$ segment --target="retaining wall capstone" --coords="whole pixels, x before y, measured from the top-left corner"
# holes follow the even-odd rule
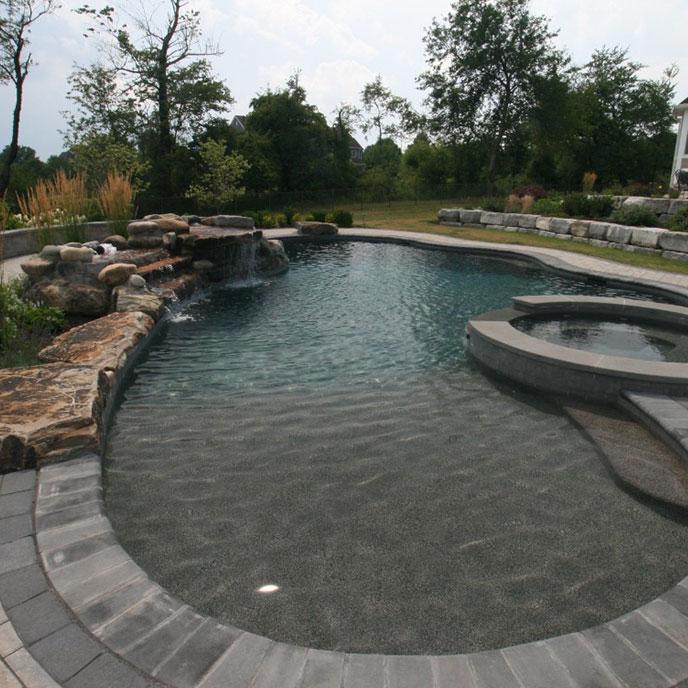
[[[530,233],[536,235],[604,247],[612,247],[648,255],[656,255],[675,260],[688,260],[688,233],[670,231],[660,227],[635,227],[600,221],[591,221],[574,219],[512,213],[503,213],[460,208],[439,210],[438,219],[440,224],[455,226],[470,225],[510,232]],[[640,199],[657,202],[656,207],[662,210],[666,207],[688,207],[688,201],[671,201],[667,199]],[[639,199],[624,199],[635,202]]]

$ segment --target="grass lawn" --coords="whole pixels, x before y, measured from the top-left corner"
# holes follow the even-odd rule
[[[442,207],[471,207],[471,204],[442,201],[420,201],[416,203],[410,201],[366,205],[362,208],[354,206],[347,208],[354,214],[354,226],[443,234],[463,239],[492,243],[511,244],[549,248],[588,255],[632,266],[684,274],[688,274],[688,262],[671,260],[660,257],[627,252],[620,249],[597,247],[583,243],[578,243],[532,234],[522,234],[475,227],[444,227],[437,223],[437,212]]]

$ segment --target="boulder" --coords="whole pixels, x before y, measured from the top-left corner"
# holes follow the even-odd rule
[[[481,221],[482,210],[466,209],[468,210],[460,209],[460,222],[463,224],[478,225]]]
[[[109,244],[115,247],[119,251],[128,249],[127,239],[121,235],[112,235],[105,238],[103,242],[105,244]]]
[[[536,229],[540,231],[551,232],[550,227],[550,223],[553,218],[546,216],[539,216],[536,221]]]
[[[480,223],[486,225],[505,226],[505,213],[494,212],[484,211],[481,214]]]
[[[286,254],[283,243],[278,240],[272,240],[260,239],[256,253],[256,268],[259,273],[264,276],[273,276],[285,272],[289,267],[289,260]]]
[[[610,243],[627,244],[630,242],[633,232],[633,227],[625,226],[626,225],[609,224],[608,226],[606,238]]]
[[[169,218],[163,217],[154,221],[154,223],[161,229],[163,233],[173,232],[176,234],[184,234],[188,233],[190,229],[189,224],[180,218]]]
[[[129,248],[139,249],[154,248],[162,247],[164,243],[163,241],[162,234],[158,235],[135,235],[130,237],[127,243]]]
[[[570,234],[571,227],[575,220],[564,218],[550,218],[550,223],[549,230],[557,234],[566,235]]]
[[[668,213],[671,215],[673,215],[679,211],[679,210],[688,209],[688,199],[675,199],[671,201]]]
[[[177,234],[174,232],[167,232],[162,237],[164,248],[173,252],[176,247],[177,243]]]
[[[590,222],[586,221],[574,221],[570,226],[570,233],[573,237],[580,238],[587,238],[589,235]]]
[[[81,248],[83,245],[81,243],[77,242],[67,242],[69,243],[65,243],[64,246],[74,248]]]
[[[634,207],[638,206],[647,208],[658,215],[668,213],[670,208],[671,203],[671,199],[641,197],[629,197],[624,200],[623,205],[624,208]]]
[[[110,301],[108,288],[104,285],[98,286],[87,284],[77,283],[62,279],[40,282],[33,287],[35,293],[45,304],[58,308],[68,314],[72,315],[97,316],[105,314],[108,310]]]
[[[446,222],[456,223],[461,222],[460,217],[460,209],[440,209],[438,213],[438,221],[441,223],[448,223]]]
[[[102,269],[98,276],[98,280],[111,287],[115,287],[126,283],[132,275],[136,273],[137,269],[136,265],[128,263],[114,263]]]
[[[588,237],[591,239],[599,240],[603,241],[606,240],[609,223],[595,221],[591,221],[589,224]]]
[[[127,286],[135,290],[143,290],[147,288],[147,283],[145,279],[141,276],[136,274],[132,274],[129,278],[127,282]]]
[[[101,244],[97,241],[88,241],[90,242],[85,242],[81,245],[88,248],[89,248],[97,252],[100,245]]]
[[[660,228],[637,227],[633,229],[630,243],[637,247],[657,249],[659,240],[662,235],[668,232],[668,230]]]
[[[540,216],[529,214],[521,214],[519,217],[519,221],[518,226],[522,228],[528,229],[532,229],[536,228],[537,221]]]
[[[310,236],[317,235],[323,236],[324,235],[334,235],[338,234],[338,229],[336,225],[332,223],[309,221],[305,221],[301,222],[296,222],[295,226],[301,234]]]
[[[78,247],[67,245],[60,249],[59,256],[61,261],[69,263],[90,263],[95,255],[97,255],[96,252],[89,248],[85,247]]]
[[[201,223],[208,226],[226,228],[249,229],[255,229],[255,223],[253,218],[242,216],[218,215],[216,216],[209,217],[201,219]]]
[[[58,261],[60,256],[60,251],[62,247],[55,245],[45,245],[41,250],[39,254],[40,258],[51,261],[53,263]]]
[[[659,237],[659,247],[666,251],[688,253],[688,233],[678,232],[666,232]]]
[[[41,257],[42,256],[33,256],[21,263],[21,270],[28,276],[31,283],[35,283],[52,275],[55,269],[55,262]]]
[[[187,224],[192,225],[197,225],[202,223],[202,219],[200,216],[196,215],[186,215],[182,216],[182,218]]]
[[[116,312],[142,312],[156,320],[160,318],[164,310],[164,300],[159,296],[153,292],[146,289],[133,288],[128,285],[115,288],[113,295]]]
[[[60,362],[81,365],[88,364],[97,366],[98,370],[117,370],[125,365],[128,353],[135,348],[139,341],[153,329],[154,323],[150,317],[140,312],[113,313],[73,328],[54,339],[51,345],[40,351],[39,358],[45,362]]]
[[[154,236],[161,237],[164,232],[160,226],[155,221],[134,221],[128,225],[127,230],[130,239],[137,236]]]

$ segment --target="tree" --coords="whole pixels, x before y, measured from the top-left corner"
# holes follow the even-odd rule
[[[285,88],[278,91],[268,90],[254,99],[251,104],[251,111],[246,119],[246,132],[250,135],[257,135],[268,142],[278,170],[278,187],[284,191],[299,191],[316,188],[323,188],[332,183],[333,171],[333,134],[324,116],[314,106],[307,103],[305,90],[300,86],[297,76],[290,78]]]
[[[0,172],[0,198],[4,198],[9,184],[12,166],[16,160],[19,148],[19,135],[23,101],[24,85],[30,69],[34,63],[30,47],[29,36],[34,25],[43,17],[53,12],[57,8],[56,0],[0,0],[0,84],[10,83],[14,86],[15,102],[13,114],[11,141]]]
[[[627,50],[617,47],[595,50],[591,59],[581,70],[577,82],[576,93],[583,105],[580,109],[585,127],[579,148],[579,156],[586,169],[594,169],[606,183],[617,181],[625,183],[631,180],[653,181],[656,175],[668,176],[674,140],[671,130],[673,124],[671,103],[674,98],[676,67],[669,67],[662,78],[654,80],[642,79],[640,75],[643,65],[628,58]]]
[[[202,39],[199,11],[190,8],[190,0],[167,0],[167,13],[162,20],[156,21],[161,14],[158,7],[149,9],[142,4],[137,13],[128,15],[133,28],[115,22],[115,8],[108,6],[98,11],[85,4],[78,12],[91,18],[95,25],[89,28],[90,32],[101,31],[109,40],[108,67],[127,80],[136,97],[141,116],[152,130],[152,135],[146,138],[151,158],[155,163],[156,190],[163,195],[171,193],[171,158],[178,136],[186,135],[204,121],[225,110],[232,101],[230,92],[222,82],[213,78],[207,58],[221,53],[216,45]]]
[[[379,74],[375,80],[365,85],[361,93],[364,116],[362,124],[362,129],[365,134],[372,130],[376,130],[378,134],[378,141],[382,141],[383,137],[396,138],[404,131],[403,119],[410,116],[411,107],[408,101],[400,96],[395,96],[383,83]]]
[[[441,21],[435,20],[425,36],[425,49],[428,68],[418,79],[421,88],[428,91],[426,102],[430,109],[430,124],[433,132],[449,142],[458,143],[476,139],[483,141],[487,152],[487,177],[490,187],[494,187],[498,155],[519,131],[532,112],[536,83],[542,78],[555,75],[566,62],[562,53],[553,47],[552,40],[557,34],[550,30],[547,19],[530,13],[528,0],[456,0],[449,15]]]
[[[233,201],[245,193],[245,187],[238,186],[249,166],[248,162],[241,156],[235,153],[227,155],[225,142],[209,139],[201,145],[200,156],[200,170],[197,176],[197,182],[191,185],[187,191],[186,197],[196,199],[202,207],[211,207],[218,213],[222,206]]]

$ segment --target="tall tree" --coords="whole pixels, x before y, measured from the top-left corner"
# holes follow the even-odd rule
[[[563,54],[554,48],[552,40],[557,34],[550,30],[547,18],[530,13],[529,0],[455,0],[450,13],[442,20],[435,19],[425,37],[425,49],[428,68],[418,79],[420,86],[428,92],[426,103],[430,106],[432,131],[446,140],[459,143],[477,139],[483,141],[487,151],[487,178],[490,186],[494,186],[499,152],[516,136],[532,110],[536,85],[540,79],[555,75],[566,61]]]
[[[141,4],[136,12],[124,12],[132,26],[119,23],[113,7],[107,6],[99,11],[85,4],[77,12],[91,18],[94,24],[88,31],[104,34],[109,40],[108,67],[124,78],[128,78],[142,113],[147,115],[153,134],[148,139],[152,148],[151,155],[157,166],[157,191],[163,195],[171,192],[171,159],[177,137],[186,133],[189,129],[225,110],[232,101],[230,92],[222,82],[213,78],[207,58],[221,54],[217,46],[203,39],[200,24],[200,12],[190,8],[190,0],[166,0],[167,13],[162,13],[159,6],[149,7]]]
[[[404,120],[410,116],[411,108],[407,100],[399,96],[394,95],[383,83],[380,74],[372,82],[365,84],[361,94],[364,115],[362,122],[362,129],[365,134],[374,129],[378,135],[378,143],[385,137],[396,138],[404,132]]]
[[[14,89],[14,104],[11,141],[0,171],[0,198],[4,198],[10,181],[11,169],[18,155],[20,126],[23,102],[24,85],[31,67],[34,63],[29,38],[33,26],[43,17],[53,12],[57,7],[56,0],[0,0],[0,84],[12,84]]]

